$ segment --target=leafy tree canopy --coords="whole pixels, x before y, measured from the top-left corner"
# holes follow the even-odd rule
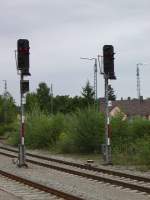
[[[39,85],[37,89],[37,95],[38,103],[40,107],[41,110],[48,112],[48,111],[50,107],[50,96],[49,92],[50,94],[50,89],[47,85],[46,83],[42,82],[40,83],[39,84]]]
[[[84,99],[85,104],[89,106],[90,105],[94,104],[94,94],[95,94],[92,86],[91,86],[89,81],[87,81],[86,86],[82,88],[82,92],[81,93]]]

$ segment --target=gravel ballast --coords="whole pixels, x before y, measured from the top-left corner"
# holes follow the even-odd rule
[[[150,199],[150,195],[146,195],[138,192],[132,191],[129,189],[124,189],[120,187],[113,186],[109,184],[106,184],[80,177],[61,172],[56,170],[44,168],[36,165],[28,164],[29,166],[27,169],[23,168],[19,168],[14,164],[10,158],[0,155],[1,162],[0,163],[0,169],[29,179],[52,187],[56,189],[62,190],[69,193],[85,198],[87,200],[148,200]]]
[[[22,198],[17,197],[14,195],[5,191],[0,189],[0,200],[22,200]]]

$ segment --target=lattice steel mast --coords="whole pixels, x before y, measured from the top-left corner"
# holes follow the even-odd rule
[[[140,76],[139,69],[139,65],[143,65],[140,63],[138,65],[137,63],[137,68],[136,72],[137,70],[136,76],[137,74],[137,96],[139,100],[141,95],[140,82]]]

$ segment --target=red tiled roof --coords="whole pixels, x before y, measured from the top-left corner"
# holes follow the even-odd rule
[[[120,108],[122,112],[123,112],[129,116],[133,116],[137,115],[144,116],[149,116],[150,114],[150,99],[140,101],[136,99],[132,99],[134,100],[120,100],[112,101],[112,106],[109,107],[109,111],[111,111],[113,108],[118,107]],[[104,103],[105,105],[104,99],[100,99],[100,111],[103,112],[104,112]]]

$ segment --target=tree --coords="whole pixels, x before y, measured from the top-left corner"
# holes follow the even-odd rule
[[[38,103],[40,107],[41,110],[45,112],[49,112],[50,108],[50,88],[48,88],[47,84],[43,82],[42,82],[40,83],[39,84],[39,85],[37,89],[37,95]]]
[[[37,94],[33,92],[32,93],[28,93],[26,97],[26,102],[25,107],[26,111],[30,112],[31,111],[34,109],[32,108],[39,107],[39,102],[38,101]]]
[[[74,96],[72,99],[72,106],[73,110],[71,111],[76,111],[76,110],[84,108],[84,98],[80,96]]]
[[[60,112],[65,114],[68,113],[72,111],[71,98],[70,99],[69,95],[63,95],[65,96],[56,95],[58,96],[54,97],[53,101],[54,105],[54,113]]]
[[[66,114],[69,113],[74,112],[78,109],[81,109],[93,104],[94,104],[94,91],[92,87],[89,82],[88,80],[86,84],[87,85],[83,88],[82,95],[83,96],[79,96],[71,97],[68,95],[58,95],[53,97],[53,112],[55,115],[58,111],[59,112]],[[41,111],[43,111],[47,113],[51,113],[51,101],[50,88],[44,82],[40,82],[38,87],[35,93],[28,93],[26,99],[26,110],[30,112],[31,110],[32,112],[33,107],[39,107]]]
[[[108,85],[108,99],[112,101],[115,101],[116,100],[116,96],[115,96],[113,88],[112,89],[111,85]]]
[[[86,86],[82,88],[83,90],[81,93],[84,99],[85,106],[88,106],[94,104],[94,93],[95,95],[93,88],[90,84],[89,81],[87,81]]]

